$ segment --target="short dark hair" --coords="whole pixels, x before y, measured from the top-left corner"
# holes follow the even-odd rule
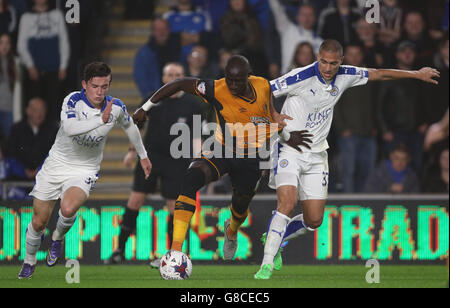
[[[400,152],[407,154],[410,158],[411,156],[411,152],[409,148],[406,144],[402,143],[397,143],[393,149],[392,149],[390,153],[399,152]]]
[[[85,66],[83,75],[83,79],[86,83],[87,82],[96,77],[104,77],[111,76],[112,72],[110,68],[106,63],[102,62],[93,62]]]
[[[353,41],[355,42],[350,42],[347,46],[346,44],[345,51],[346,51],[350,48],[359,48],[361,52],[364,52],[364,46],[359,42]]]
[[[319,52],[320,54],[323,50],[324,51],[335,53],[338,53],[341,58],[344,54],[343,47],[338,41],[330,39],[327,39],[322,43],[320,47]]]

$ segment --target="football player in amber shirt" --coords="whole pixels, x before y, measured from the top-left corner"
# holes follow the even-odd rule
[[[250,75],[251,68],[247,58],[235,54],[228,60],[225,70],[225,78],[218,80],[204,80],[193,78],[182,78],[164,86],[155,93],[146,104],[136,111],[133,117],[135,123],[140,124],[146,121],[146,111],[156,103],[178,91],[183,91],[200,96],[206,102],[214,106],[217,123],[214,150],[202,153],[202,157],[191,164],[183,179],[183,187],[175,206],[172,250],[181,251],[191,219],[195,211],[196,206],[196,192],[205,185],[217,180],[227,172],[230,176],[233,188],[231,211],[231,218],[225,222],[225,241],[223,249],[223,258],[228,261],[233,258],[237,249],[237,233],[239,228],[245,221],[248,215],[249,205],[254,195],[262,172],[259,167],[260,159],[256,153],[277,130],[270,129],[270,123],[277,123],[280,130],[285,126],[284,120],[292,118],[276,113],[271,102],[271,88],[269,83],[266,79]],[[290,132],[286,138],[288,143],[295,147],[302,146],[308,147],[310,135],[306,131]]]

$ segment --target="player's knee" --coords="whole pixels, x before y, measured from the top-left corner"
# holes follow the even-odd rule
[[[33,215],[32,220],[32,225],[33,229],[37,232],[40,232],[44,230],[47,226],[47,220],[40,217],[36,215]]]
[[[321,226],[323,221],[323,217],[310,217],[304,216],[304,220],[307,226],[312,229],[317,229]]]
[[[287,216],[291,216],[289,215],[294,211],[295,207],[298,202],[298,199],[297,194],[292,194],[286,193],[284,194],[279,194],[278,197],[278,208],[277,210],[281,213]]]
[[[62,216],[67,218],[75,216],[78,210],[78,206],[76,204],[69,202],[65,202],[67,203],[61,203],[61,214]]]
[[[132,192],[128,201],[127,206],[130,209],[134,211],[138,211],[143,205],[144,204],[146,195],[144,193]]]
[[[205,170],[201,167],[197,165],[192,165],[186,172],[184,176],[183,183],[182,193],[184,194],[195,193],[200,189],[207,183],[206,181],[207,175],[205,174]]]
[[[205,185],[210,183],[213,181],[217,180],[218,178],[217,174],[212,172],[211,168],[206,161],[202,160],[198,160],[200,161],[194,161],[190,166],[188,170],[188,171],[191,169],[197,168],[203,172]]]

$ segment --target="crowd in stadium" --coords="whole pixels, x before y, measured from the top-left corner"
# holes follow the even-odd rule
[[[427,66],[437,68],[442,75],[437,86],[409,80],[394,81],[354,88],[346,92],[335,109],[334,125],[330,137],[330,192],[407,193],[434,192],[448,192],[449,175],[448,140],[441,141],[424,151],[424,138],[430,126],[442,119],[448,109],[449,93],[448,85],[449,53],[448,27],[449,17],[449,1],[380,0],[380,19],[375,23],[368,22],[371,13],[364,0],[197,0],[151,1],[127,0],[124,19],[152,19],[149,42],[136,53],[133,72],[136,84],[143,99],[162,86],[162,69],[168,62],[181,62],[185,67],[186,76],[210,79],[222,78],[226,61],[232,54],[242,54],[250,60],[254,74],[272,80],[294,68],[306,66],[316,61],[315,55],[323,39],[336,39],[345,47],[345,64],[371,68],[394,68],[412,70]],[[98,39],[106,34],[107,7],[111,7],[115,1],[81,1],[81,24],[67,24],[64,18],[65,7],[48,0],[0,0],[0,181],[22,179],[33,181],[55,138],[62,99],[68,93],[79,89],[80,64],[99,57],[101,50]],[[173,5],[171,9],[160,15],[156,14],[160,3]],[[277,110],[281,110],[284,100],[280,99],[275,101]],[[224,179],[223,186],[222,193],[231,191]],[[19,113],[22,119],[14,123],[14,113]],[[17,190],[17,199],[24,192]]]

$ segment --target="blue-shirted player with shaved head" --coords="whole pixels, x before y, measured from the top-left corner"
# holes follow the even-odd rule
[[[343,48],[340,43],[334,40],[325,40],[321,46],[317,57],[317,61],[309,66],[295,69],[278,79],[271,81],[272,91],[275,97],[288,95],[281,113],[289,116],[295,120],[286,120],[287,125],[284,129],[279,140],[274,149],[275,157],[269,185],[277,189],[278,205],[270,221],[267,233],[262,236],[265,244],[263,261],[259,271],[255,275],[255,279],[270,279],[273,269],[280,270],[282,264],[280,247],[290,239],[305,234],[318,228],[322,223],[325,205],[328,193],[328,180],[329,172],[327,154],[328,144],[326,139],[330,131],[333,115],[333,108],[340,98],[344,91],[351,87],[364,85],[369,81],[378,81],[408,78],[417,79],[434,84],[438,83],[434,78],[440,77],[439,71],[431,68],[423,68],[418,71],[407,71],[387,69],[369,69],[343,65]],[[289,132],[307,130],[312,136],[311,149],[305,148],[294,148],[288,145],[285,140],[290,140]],[[299,199],[301,200],[302,214],[292,218],[291,215]]]
[[[36,177],[36,183],[30,195],[34,197],[32,222],[28,225],[26,233],[26,254],[23,266],[18,276],[19,279],[30,279],[33,275],[36,265],[36,255],[44,236],[44,231],[47,226],[57,200],[61,199],[60,207],[56,229],[52,235],[51,246],[47,254],[46,262],[49,267],[55,265],[61,254],[62,243],[66,234],[75,222],[78,210],[87,199],[98,178],[98,174],[108,133],[116,125],[122,128],[135,148],[140,158],[140,162],[147,179],[150,174],[152,166],[142,141],[139,130],[127,112],[125,105],[118,99],[106,95],[110,88],[112,78],[111,70],[105,63],[95,62],[86,66],[82,82],[83,90],[69,94],[65,99],[62,106],[60,127],[55,142],[50,151],[48,156]]]

